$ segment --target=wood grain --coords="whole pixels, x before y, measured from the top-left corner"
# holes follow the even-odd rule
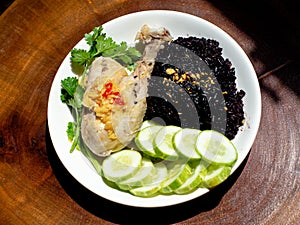
[[[298,34],[283,27],[271,25],[280,16],[283,21],[289,21],[289,27],[297,28],[298,23],[291,23],[294,14],[280,14],[286,9],[275,4],[266,20],[262,9],[257,12],[256,18],[250,16],[246,3],[224,4],[217,1],[185,0],[174,1],[132,0],[50,0],[15,0],[0,18],[0,126],[0,224],[142,224],[139,218],[147,218],[148,224],[248,224],[300,224],[300,137],[299,132],[300,122],[299,77],[300,73],[299,54],[299,46],[288,40],[294,40]],[[128,13],[149,9],[168,9],[186,12],[196,15],[216,24],[234,37],[248,55],[258,74],[262,74],[289,60],[293,62],[260,81],[263,106],[262,118],[259,133],[247,159],[230,179],[206,195],[186,203],[170,207],[155,209],[134,208],[116,204],[95,195],[83,187],[68,173],[59,160],[51,143],[47,128],[47,102],[51,84],[56,72],[64,57],[81,38],[94,27],[112,19]],[[270,6],[270,1],[257,2],[253,1],[250,8]]]

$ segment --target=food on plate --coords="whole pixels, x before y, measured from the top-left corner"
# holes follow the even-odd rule
[[[142,148],[138,148],[133,151],[127,150],[122,150],[112,154],[106,158],[103,163],[103,174],[105,178],[113,182],[115,188],[125,191],[128,191],[134,195],[145,197],[150,197],[159,194],[169,195],[170,194],[186,194],[201,188],[213,188],[227,179],[231,172],[231,169],[238,157],[237,152],[232,143],[227,137],[217,131],[209,130],[196,132],[196,129],[190,129],[173,126],[159,126],[146,120],[143,124],[143,128],[136,137],[136,142],[142,143]],[[167,157],[159,152],[152,150],[157,148],[158,144],[161,152],[173,151],[177,154],[177,158]],[[188,135],[192,135],[182,155],[182,149],[177,149],[178,142],[186,143]],[[160,138],[161,142],[157,143],[154,141],[157,137],[161,136],[160,131],[164,132],[170,130],[176,132],[167,132],[169,137]],[[159,128],[158,130],[152,129],[152,135],[147,135],[151,128]],[[191,153],[193,157],[189,158],[187,153]],[[197,158],[194,154],[198,154]],[[147,148],[152,149],[147,151]]]
[[[210,166],[209,168],[208,166],[208,171],[204,179],[203,185],[208,188],[213,188],[225,181],[227,179],[231,172],[231,167],[227,166]]]
[[[168,175],[168,171],[166,166],[164,163],[160,162],[154,164],[155,171],[153,175],[151,177],[150,182],[145,185],[138,187],[133,188],[129,190],[129,192],[136,196],[145,197],[151,197],[158,194],[161,188],[161,183],[166,179]]]
[[[179,157],[173,145],[173,137],[175,133],[181,129],[180,127],[179,127],[171,125],[167,126],[163,126],[156,134],[153,141],[154,149],[157,156],[158,157],[166,160],[173,161],[177,161]]]
[[[206,168],[204,164],[198,163],[200,164],[197,164],[189,178],[181,185],[173,191],[177,194],[184,194],[189,193],[195,190],[199,187],[200,187],[203,182],[207,172]]]
[[[183,129],[179,129],[179,131],[174,134],[173,139],[173,144],[175,149],[178,153],[178,154],[187,159],[192,160],[200,159],[201,157],[198,153],[195,148],[196,139],[197,139],[201,131],[197,129],[185,128]]]
[[[113,182],[120,182],[132,177],[136,175],[138,172],[141,166],[142,162],[142,157],[138,152],[133,150],[126,149],[121,151],[120,151],[115,154],[112,154],[111,157],[108,157],[103,160],[103,175],[109,180]]]
[[[136,39],[145,42],[146,45],[143,54],[142,59],[136,63],[136,67],[134,71],[128,74],[125,68],[119,63],[116,60],[102,56],[94,60],[87,75],[86,90],[83,96],[82,104],[84,105],[81,128],[82,137],[85,143],[94,154],[101,156],[108,156],[111,152],[120,150],[129,144],[136,134],[142,123],[147,107],[146,103],[148,80],[151,74],[153,68],[156,55],[163,43],[172,39],[169,33],[164,29],[157,30],[151,29],[145,25],[137,35]]]
[[[155,117],[160,116],[169,124],[177,125],[182,127],[199,129],[201,130],[214,129],[224,134],[232,141],[245,121],[243,106],[243,98],[246,93],[242,90],[238,90],[236,86],[236,80],[235,69],[229,59],[223,57],[222,49],[218,41],[201,37],[188,36],[190,37],[179,37],[168,44],[158,53],[148,88],[150,96],[147,100],[148,105],[145,119],[150,120]],[[198,114],[198,118],[194,116]]]
[[[145,24],[136,34],[136,41],[143,44],[142,54],[136,47],[128,47],[124,41],[118,44],[104,33],[102,27],[95,28],[92,33],[84,35],[90,50],[75,49],[71,50],[71,62],[82,67],[82,73],[77,77],[69,77],[61,81],[61,100],[69,106],[74,117],[74,121],[68,123],[67,136],[72,143],[71,150],[78,149],[88,158],[97,172],[110,187],[142,197],[152,197],[156,195],[187,194],[200,188],[213,188],[227,179],[238,157],[238,152],[232,141],[244,122],[243,103],[242,99],[245,94],[244,90],[237,90],[235,82],[235,72],[229,60],[222,57],[222,51],[217,41],[203,38],[191,37],[173,39],[169,31],[165,28],[154,29]],[[164,123],[153,121],[157,117],[162,118]]]
[[[238,153],[234,145],[233,144],[227,137],[220,133],[216,131],[212,130],[206,130],[201,132],[197,138],[195,145],[195,148],[201,157],[211,164],[216,165],[226,165],[230,166],[234,164],[237,159],[238,155]]]

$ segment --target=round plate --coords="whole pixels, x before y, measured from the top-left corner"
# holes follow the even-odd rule
[[[243,99],[246,122],[233,141],[237,148],[239,155],[238,160],[231,171],[233,172],[238,168],[249,152],[253,143],[259,127],[261,112],[261,99],[259,86],[256,74],[250,61],[240,46],[225,32],[213,24],[195,16],[180,12],[161,10],[150,10],[129,14],[115,19],[103,24],[104,31],[107,35],[112,37],[117,42],[125,41],[128,43],[133,43],[137,31],[145,24],[147,24],[152,27],[164,27],[168,29],[173,37],[184,36],[190,35],[214,39],[218,41],[223,49],[223,57],[229,59],[235,68],[237,79],[236,81],[238,90],[242,89],[247,93]],[[182,203],[198,197],[210,191],[206,189],[199,189],[187,195],[160,195],[149,198],[143,198],[134,196],[111,188],[105,184],[89,162],[79,151],[69,152],[71,144],[67,138],[66,131],[67,123],[73,119],[67,106],[60,101],[61,80],[69,76],[75,76],[70,65],[70,54],[68,54],[59,68],[52,85],[49,97],[48,108],[48,123],[50,135],[55,149],[59,157],[63,164],[73,177],[89,190],[102,197],[121,204],[140,207],[159,207],[172,205]],[[75,47],[78,48],[87,48],[83,38]]]

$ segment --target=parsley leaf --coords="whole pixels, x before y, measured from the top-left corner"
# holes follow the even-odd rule
[[[95,45],[95,40],[97,40],[100,35],[101,37],[101,35],[105,37],[107,35],[102,33],[103,29],[103,27],[101,26],[97,27],[95,27],[91,33],[85,34],[85,40],[88,45],[93,46]]]
[[[76,63],[77,63],[82,66],[87,65],[89,65],[92,60],[92,56],[91,56],[90,52],[87,51],[82,49],[77,49],[75,48],[71,50],[71,61],[72,61]]]
[[[66,133],[67,132],[68,139],[71,141],[73,141],[73,140],[75,136],[76,124],[73,122],[68,122],[67,129]]]
[[[114,48],[108,50],[104,52],[103,51],[103,56],[110,57],[118,61],[120,61],[127,65],[132,65],[141,55],[141,54],[138,50],[133,47],[128,47],[126,42],[121,42],[120,45],[118,45]]]
[[[74,94],[78,85],[78,79],[75,77],[68,77],[61,81],[61,101],[64,103],[68,103],[68,101],[73,98],[74,98]]]
[[[68,138],[72,141],[72,145],[70,151],[71,153],[78,145],[80,134],[81,115],[82,109],[82,100],[84,92],[84,90],[78,83],[78,79],[75,77],[68,77],[61,81],[61,101],[69,106],[71,111],[74,116],[75,121],[73,122],[69,122],[68,125],[67,130],[67,134]]]
[[[90,46],[89,50],[78,49],[74,48],[71,52],[71,61],[85,67],[84,74],[95,58],[100,56],[109,57],[116,60],[125,66],[132,66],[136,60],[140,58],[141,54],[136,48],[132,47],[128,47],[126,42],[122,42],[118,45],[111,37],[107,37],[103,30],[103,26],[98,26],[100,27],[95,27],[91,33],[85,34],[85,39],[86,43]]]
[[[100,35],[96,41],[96,46],[95,44],[96,51],[94,55],[94,57],[102,55],[103,55],[103,57],[105,52],[113,50],[117,48],[119,46],[113,40],[111,37],[107,38],[103,35],[101,37]]]

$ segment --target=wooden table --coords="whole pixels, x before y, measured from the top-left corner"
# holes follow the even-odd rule
[[[15,0],[0,17],[0,125],[0,224],[144,224],[148,222],[152,224],[240,224],[277,224],[281,225],[300,224],[300,153],[299,148],[300,104],[299,28],[298,15],[292,3],[282,3],[278,1],[251,1],[251,5],[244,1],[228,1],[224,4],[219,1],[193,0],[129,0]],[[128,207],[102,199],[80,185],[67,171],[58,158],[50,140],[47,127],[47,101],[52,81],[64,57],[83,35],[94,27],[119,16],[129,13],[149,9],[167,9],[188,12],[212,22],[227,32],[240,44],[251,60],[260,79],[263,108],[259,132],[249,155],[240,168],[223,184],[206,195],[186,203],[170,207],[149,209]]]

